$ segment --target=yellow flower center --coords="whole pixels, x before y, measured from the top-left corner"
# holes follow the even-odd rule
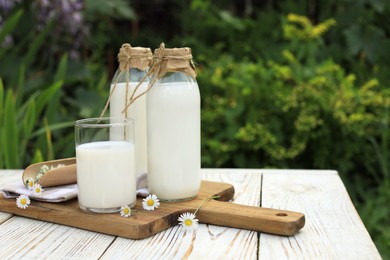
[[[190,219],[186,219],[184,222],[185,225],[187,226],[191,226],[192,224],[192,220]]]
[[[36,192],[39,193],[40,193],[41,189],[38,187],[37,189],[36,187]]]
[[[33,183],[34,184],[31,180],[29,183],[28,181],[28,185],[29,187],[33,187]]]
[[[154,204],[154,200],[153,199],[149,199],[147,202],[148,207],[149,206],[153,206]]]
[[[130,213],[130,212],[129,208],[124,208],[123,212],[124,210],[124,214],[126,214],[126,215]]]
[[[27,201],[25,198],[22,198],[20,201],[21,204],[24,205],[28,202]]]

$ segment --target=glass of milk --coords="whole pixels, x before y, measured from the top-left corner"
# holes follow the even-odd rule
[[[135,150],[134,133],[134,120],[127,118],[116,118],[104,117],[102,118],[89,118],[76,121],[75,126],[78,196],[79,207],[83,210],[98,213],[110,213],[120,211],[121,205],[127,205],[134,208],[136,200]]]

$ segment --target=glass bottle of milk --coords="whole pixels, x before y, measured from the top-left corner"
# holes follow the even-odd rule
[[[136,177],[138,177],[142,174],[147,172],[147,130],[146,126],[147,122],[146,117],[146,95],[142,95],[130,105],[130,99],[133,98],[146,91],[148,84],[148,79],[146,76],[148,69],[148,67],[152,59],[152,53],[150,48],[136,47],[131,47],[130,44],[123,44],[118,55],[119,66],[112,80],[110,89],[109,108],[111,118],[132,118],[135,122],[135,148],[136,170]],[[116,134],[114,129],[111,136],[114,141]]]
[[[153,74],[147,97],[147,123],[148,145],[148,182],[149,192],[155,194],[163,201],[179,201],[192,199],[196,196],[200,188],[201,180],[200,169],[201,165],[200,152],[200,94],[198,86],[190,48],[179,48],[169,49],[164,46],[155,51],[151,69],[158,72]]]

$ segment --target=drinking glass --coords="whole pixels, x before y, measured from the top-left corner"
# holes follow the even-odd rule
[[[76,121],[75,126],[78,196],[79,207],[83,210],[98,213],[105,213],[118,212],[123,204],[133,208],[136,201],[135,151],[134,132],[134,120],[127,118],[116,118],[104,117],[102,118],[89,118]]]

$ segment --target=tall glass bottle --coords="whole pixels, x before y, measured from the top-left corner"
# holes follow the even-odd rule
[[[135,135],[136,175],[137,177],[143,173],[147,173],[147,138],[146,101],[146,96],[142,95],[129,106],[131,97],[132,99],[147,90],[148,83],[148,79],[146,76],[149,65],[152,59],[152,53],[150,48],[137,47],[133,47],[129,44],[123,44],[118,55],[119,66],[112,80],[110,90],[110,105],[109,109],[111,118],[131,118],[135,120]],[[115,130],[111,132],[115,135]],[[135,90],[138,85],[137,91]]]
[[[200,94],[198,86],[190,48],[175,48],[171,49],[165,48],[163,44],[160,48],[155,50],[152,67],[155,71],[147,97],[148,161],[148,184],[150,193],[154,193],[163,201],[175,201],[188,200],[196,196],[200,188],[201,180],[200,169],[201,165],[200,156]]]

